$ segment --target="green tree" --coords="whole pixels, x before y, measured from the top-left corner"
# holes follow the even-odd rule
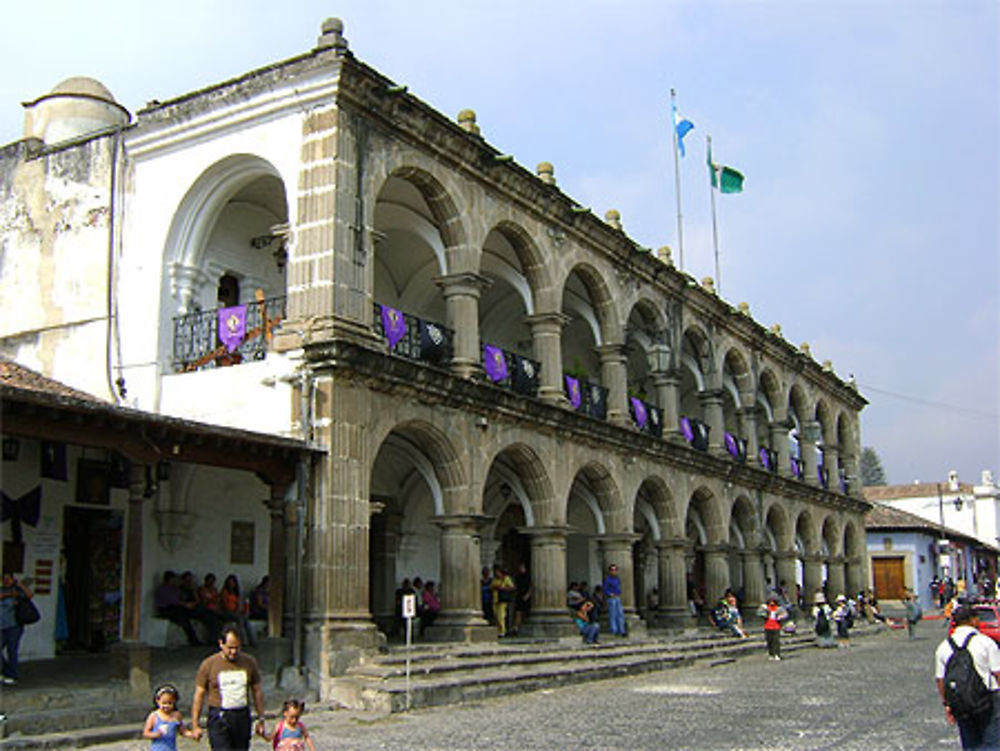
[[[861,481],[863,486],[878,486],[887,484],[886,474],[879,456],[875,450],[871,447],[863,447],[860,458],[860,467]]]

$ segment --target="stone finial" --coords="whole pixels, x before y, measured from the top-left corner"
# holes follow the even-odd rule
[[[701,286],[707,291],[712,294],[716,293],[714,280],[711,276],[707,276],[702,278],[701,282]]]
[[[782,336],[782,326],[778,323],[776,323],[771,326],[770,331],[773,334],[777,336]]]
[[[811,356],[811,350],[810,346],[808,342],[802,342],[799,347],[800,351],[807,356]]]
[[[606,223],[616,230],[622,231],[623,229],[620,212],[615,209],[609,209],[605,214],[605,219]]]
[[[747,302],[743,301],[738,304],[737,309],[739,313],[748,316],[750,315],[750,307]]]
[[[481,135],[480,129],[476,122],[476,114],[474,110],[470,109],[463,109],[458,113],[457,120],[460,127],[467,132],[477,136]]]
[[[831,360],[827,359],[822,362],[822,369],[826,372],[833,372],[833,366]]]
[[[657,249],[657,256],[661,262],[673,268],[674,264],[672,258],[672,249],[668,246],[662,246]]]
[[[847,385],[854,390],[857,391],[858,387],[857,381],[855,376],[852,372],[848,377]]]
[[[344,23],[338,18],[328,18],[321,24],[321,34],[318,39],[316,49],[333,49],[340,53],[346,52],[348,48],[348,42],[343,36]]]
[[[549,185],[556,185],[556,181],[554,175],[554,166],[549,162],[540,162],[536,168],[536,172],[541,181]]]

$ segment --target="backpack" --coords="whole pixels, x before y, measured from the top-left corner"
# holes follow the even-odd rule
[[[816,634],[822,636],[828,635],[830,632],[830,625],[828,617],[824,608],[820,607],[817,613],[814,629]]]
[[[960,648],[950,635],[947,640],[953,651],[947,662],[943,678],[944,698],[954,716],[961,718],[968,718],[988,712],[992,705],[991,693],[976,670],[974,660],[967,648],[969,642],[977,633],[971,633]]]

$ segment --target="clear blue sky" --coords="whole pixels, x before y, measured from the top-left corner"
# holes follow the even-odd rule
[[[676,203],[668,124],[669,88],[677,89],[679,110],[696,124],[682,168],[686,270],[699,278],[712,273],[712,239],[704,137],[712,135],[715,158],[746,173],[745,193],[718,199],[723,296],[734,304],[744,300],[765,327],[778,321],[790,343],[809,342],[816,360],[831,359],[839,376],[855,375],[870,403],[863,413],[863,443],[877,448],[891,482],[943,480],[952,467],[968,482],[986,468],[1000,473],[998,173],[998,4],[993,0],[895,2],[709,1],[446,2],[181,0],[168,4],[57,1],[8,7],[0,36],[0,144],[20,138],[23,101],[33,99],[72,74],[97,77],[133,113],[150,99],[167,99],[311,49],[324,17],[340,16],[353,53],[447,115],[474,108],[485,138],[528,168],[551,160],[561,189],[599,214],[617,207],[627,232],[644,246],[676,245]]]

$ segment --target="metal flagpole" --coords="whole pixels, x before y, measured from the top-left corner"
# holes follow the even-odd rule
[[[712,160],[711,143],[711,136],[706,136],[707,144],[707,157],[710,173],[710,183],[712,226],[713,232],[716,293],[721,297],[721,282],[719,260],[719,249],[717,225],[715,195],[716,189],[715,184],[717,183],[721,186],[721,178],[718,173],[717,167]]]
[[[677,229],[679,260],[679,268],[682,272],[684,268],[684,252],[681,203],[679,168],[679,150],[676,118],[675,95],[675,91],[672,87],[670,91],[671,101],[671,105],[669,118],[672,135],[675,167],[675,190],[677,206]]]

